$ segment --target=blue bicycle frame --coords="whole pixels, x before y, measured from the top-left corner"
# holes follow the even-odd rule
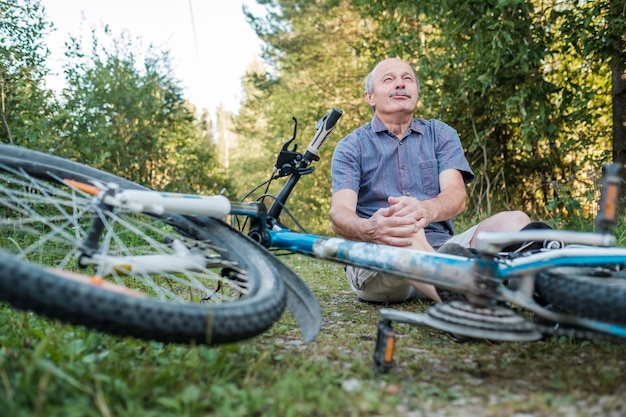
[[[560,240],[573,245],[561,249],[542,252],[529,256],[500,260],[463,257],[445,254],[418,251],[396,247],[325,237],[284,230],[269,230],[269,247],[302,254],[316,258],[388,273],[461,293],[479,296],[485,305],[498,301],[507,301],[526,309],[548,320],[580,326],[591,330],[626,338],[626,327],[608,324],[602,322],[556,313],[537,304],[532,298],[532,282],[536,274],[541,271],[564,266],[611,266],[624,264],[626,260],[626,248],[606,247],[614,242],[613,235],[556,231],[526,231],[515,233],[482,232],[478,237],[480,248],[492,247],[498,242],[505,244],[535,240]],[[502,283],[517,277],[525,283],[516,290],[509,289]],[[498,285],[480,285],[478,277],[486,277]],[[602,247],[578,246],[574,244],[597,245]]]

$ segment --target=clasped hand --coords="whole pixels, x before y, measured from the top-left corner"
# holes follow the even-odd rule
[[[376,243],[398,246],[410,246],[413,242],[412,237],[429,224],[429,214],[426,206],[420,201],[415,198],[403,196],[401,197],[388,197],[390,207],[380,209],[369,219],[372,223],[372,241]]]

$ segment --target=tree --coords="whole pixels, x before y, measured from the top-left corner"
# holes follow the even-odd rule
[[[581,55],[610,68],[610,92],[604,93],[611,96],[612,116],[612,158],[614,162],[626,163],[626,33],[624,29],[626,25],[626,0],[621,0],[580,1],[576,8],[565,9],[559,12],[562,16],[564,29],[563,34],[567,43],[577,55]],[[626,180],[626,169],[623,174]]]
[[[359,57],[353,45],[366,29],[360,20],[357,12],[347,2],[298,0],[285,2],[273,1],[257,1],[269,10],[264,19],[248,13],[249,21],[265,45],[263,57],[266,67],[248,72],[244,84],[246,95],[235,121],[235,129],[239,139],[238,146],[239,158],[231,166],[231,173],[241,179],[246,171],[245,180],[250,180],[254,172],[263,172],[265,176],[257,179],[268,179],[280,147],[294,135],[294,117],[297,122],[296,141],[302,152],[313,136],[316,122],[333,107],[341,108],[345,112],[330,140],[322,149],[315,173],[304,177],[294,192],[289,208],[309,231],[330,233],[328,214],[331,195],[330,160],[334,144],[348,131],[372,116],[363,98],[362,81],[369,70],[363,58]],[[282,183],[279,179],[267,193],[274,194]],[[247,184],[246,190],[259,183]]]
[[[200,121],[196,119],[195,108],[185,101],[179,82],[172,77],[168,52],[157,53],[150,45],[143,55],[135,53],[142,49],[124,34],[114,38],[106,26],[100,39],[93,30],[90,53],[85,53],[80,40],[72,38],[66,54],[68,61],[65,68],[68,84],[62,95],[65,99],[63,137],[57,151],[61,154],[157,189],[184,192],[218,192],[227,185],[224,174],[217,162],[207,114]]]
[[[622,164],[626,163],[626,37],[624,29],[626,25],[626,1],[622,0],[613,0],[609,2],[608,35],[612,77],[613,140],[613,160]],[[626,170],[623,170],[622,176],[626,181]],[[626,191],[622,190],[623,195]]]
[[[45,78],[49,73],[45,62],[49,53],[43,41],[43,37],[47,31],[51,29],[51,24],[45,20],[44,12],[38,0],[7,0],[0,3],[0,141],[23,146],[45,148],[55,141],[54,116],[56,105],[53,93],[45,88]]]
[[[580,2],[572,3],[519,0],[488,1],[479,3],[470,0],[422,1],[392,0],[379,1],[355,0],[364,14],[377,22],[366,41],[373,50],[371,54],[408,56],[416,65],[423,84],[423,115],[445,120],[458,130],[466,148],[471,163],[479,174],[471,190],[471,203],[476,217],[483,217],[498,208],[523,208],[537,215],[549,216],[558,213],[564,217],[585,214],[577,209],[579,202],[585,200],[602,163],[608,159],[610,138],[606,104],[609,68],[605,63],[580,54],[565,40],[571,32],[566,23],[570,13],[585,15]],[[602,19],[596,14],[590,18]]]
[[[540,217],[568,220],[594,215],[600,166],[611,159],[611,63],[623,62],[623,0],[576,2],[525,0],[491,0],[483,2],[468,0],[425,0],[418,3],[411,0],[354,0],[350,2],[290,0],[257,0],[268,9],[265,20],[248,15],[251,23],[265,44],[264,59],[270,69],[247,80],[254,86],[235,122],[242,141],[269,139],[268,129],[284,139],[290,136],[287,118],[290,113],[298,117],[299,126],[312,126],[314,117],[307,109],[316,109],[317,117],[325,112],[319,104],[334,103],[346,111],[318,166],[318,172],[304,181],[313,190],[330,190],[329,160],[333,142],[372,116],[356,87],[375,63],[388,56],[398,56],[414,64],[422,84],[420,117],[442,119],[457,129],[477,177],[470,189],[469,215],[474,221],[501,209],[520,208]],[[312,198],[309,206],[306,201],[312,193],[305,195],[297,202],[325,221],[331,192]]]

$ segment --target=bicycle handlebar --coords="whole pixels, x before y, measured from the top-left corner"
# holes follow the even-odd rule
[[[317,122],[317,130],[312,140],[307,147],[306,151],[303,156],[303,161],[308,165],[314,161],[319,160],[319,150],[334,128],[339,119],[343,113],[341,109],[334,108]]]
[[[303,155],[296,151],[297,144],[290,151],[289,146],[295,139],[296,135],[295,128],[293,137],[283,145],[274,168],[274,172],[277,173],[274,178],[289,176],[289,180],[285,183],[267,211],[267,220],[271,228],[273,224],[279,224],[279,218],[288,198],[301,176],[313,172],[314,167],[310,166],[312,162],[320,159],[319,154],[319,150],[330,134],[333,130],[343,113],[341,109],[333,108],[319,120],[316,126],[317,130],[307,149]],[[259,233],[264,234],[264,230],[257,230]]]

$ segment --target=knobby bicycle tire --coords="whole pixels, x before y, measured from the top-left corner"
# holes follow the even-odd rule
[[[626,275],[624,271],[618,272],[609,270],[605,268],[589,267],[557,267],[538,274],[535,284],[535,291],[541,300],[562,311],[588,318],[621,325],[626,325]]]
[[[256,336],[265,331],[281,317],[286,305],[286,288],[268,256],[255,242],[219,220],[199,224],[189,217],[179,215],[145,216],[113,212],[90,214],[88,208],[93,206],[93,197],[65,185],[61,180],[114,182],[127,189],[147,189],[142,186],[109,173],[62,158],[10,145],[0,145],[0,212],[3,216],[0,225],[0,299],[15,307],[97,330],[119,335],[163,342],[208,344],[213,345],[236,342]],[[130,276],[128,271],[112,274],[113,284],[104,286],[74,265],[73,255],[78,253],[78,243],[87,232],[79,228],[89,224],[81,218],[105,215],[110,219],[108,249],[113,250],[115,238],[119,240],[116,255],[131,255],[136,240],[141,240],[136,249],[172,253],[170,237],[183,242],[190,248],[210,252],[211,265],[203,269],[155,277]],[[133,286],[140,279],[148,279],[139,284],[142,295],[137,295]],[[86,274],[83,280],[74,279],[77,273]],[[130,283],[132,291],[119,290]],[[156,238],[168,238],[159,243]]]

